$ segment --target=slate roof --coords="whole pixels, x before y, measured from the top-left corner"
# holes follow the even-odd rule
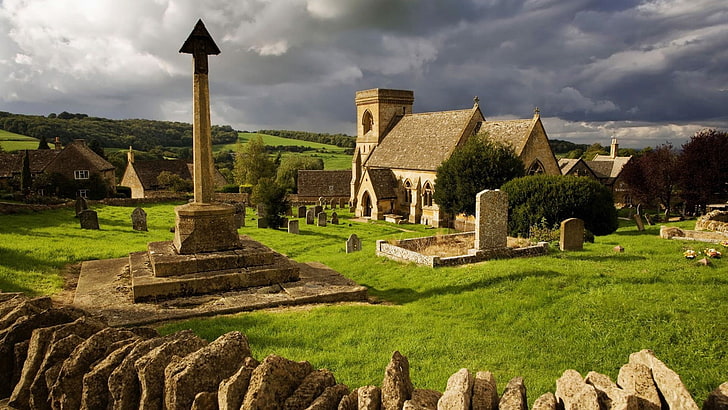
[[[504,143],[513,147],[516,155],[520,156],[530,135],[533,124],[533,119],[520,119],[518,120],[505,120],[485,121],[481,123],[479,135],[487,133],[488,137],[493,140]]]
[[[350,197],[352,175],[351,170],[298,170],[298,197]]]
[[[574,166],[576,166],[581,159],[572,159],[562,158],[558,160],[559,169],[560,167],[562,174],[563,175],[567,175],[571,170]]]
[[[404,115],[372,152],[365,165],[369,167],[435,171],[439,165],[449,157],[459,142],[463,132],[474,114],[474,109],[457,110]]]
[[[192,181],[193,177],[193,164],[182,160],[152,160],[140,161],[138,160],[131,163],[142,185],[145,190],[155,190],[159,188],[157,178],[160,173],[166,171],[176,175],[183,179]],[[213,182],[215,186],[223,186],[226,182],[219,170],[215,169],[213,175]]]
[[[368,174],[374,190],[374,196],[378,199],[387,199],[396,198],[397,179],[391,169],[384,169],[376,168],[374,169],[369,169]]]
[[[25,150],[9,153],[0,153],[0,178],[9,178],[16,174],[22,173],[22,163]],[[28,150],[31,173],[42,173],[48,165],[60,154],[61,150]]]
[[[585,161],[589,167],[599,179],[604,181],[605,184],[610,185],[614,183],[621,173],[624,166],[631,160],[632,156],[612,158],[610,155],[597,155],[592,161]]]

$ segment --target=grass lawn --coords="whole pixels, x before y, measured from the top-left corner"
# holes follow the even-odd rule
[[[287,138],[256,133],[250,133],[238,132],[239,140],[243,143],[245,143],[255,136],[260,135],[265,145],[270,146],[298,146],[309,147],[316,150],[315,152],[309,151],[302,153],[293,153],[285,152],[281,155],[284,158],[290,155],[304,155],[322,158],[324,162],[324,168],[327,170],[338,170],[351,169],[352,156],[344,153],[345,149],[337,146]],[[236,144],[225,144],[221,145],[213,145],[213,151],[216,152],[225,149],[234,151],[236,148]]]
[[[31,149],[38,149],[38,139],[31,137],[10,132],[4,130],[0,130],[0,145],[7,152],[20,150]]]
[[[248,335],[256,359],[272,353],[331,369],[339,381],[354,387],[380,383],[392,351],[398,350],[409,358],[415,387],[444,390],[448,376],[461,368],[493,371],[501,390],[511,377],[524,376],[531,402],[543,392],[555,390],[555,380],[569,367],[583,374],[593,369],[614,378],[631,353],[647,347],[679,374],[699,403],[719,384],[728,380],[728,261],[715,259],[708,268],[682,258],[684,248],[703,249],[704,244],[659,239],[657,226],[640,233],[629,223],[610,236],[598,237],[581,252],[554,252],[539,258],[490,261],[470,266],[435,269],[401,264],[374,256],[374,240],[430,235],[436,231],[417,226],[350,222],[348,212],[341,212],[343,225],[322,227],[301,224],[301,235],[290,235],[282,231],[253,228],[252,220],[240,231],[300,261],[321,261],[365,286],[380,303],[335,305],[246,313],[165,324],[159,329],[165,333],[189,327],[210,341],[226,331],[239,330]],[[173,222],[172,205],[144,206],[149,215],[149,233],[132,232],[129,215],[133,208],[97,206],[102,231],[81,231],[70,209],[33,214],[0,216],[0,289],[23,290],[38,294],[56,291],[61,284],[56,271],[64,264],[89,259],[125,256],[130,251],[143,250],[147,241],[172,239],[168,229]],[[353,232],[363,238],[363,252],[345,254],[344,240]],[[621,244],[626,252],[617,254],[611,248]],[[672,225],[691,228],[691,221]]]

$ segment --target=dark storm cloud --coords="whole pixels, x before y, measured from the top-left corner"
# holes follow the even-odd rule
[[[119,118],[138,117],[190,121],[190,57],[176,52],[198,17],[202,17],[223,53],[210,59],[213,121],[244,129],[281,128],[354,133],[354,91],[376,87],[414,89],[416,112],[472,107],[472,98],[478,94],[486,118],[528,118],[539,105],[550,137],[581,142],[607,142],[614,135],[634,146],[655,145],[669,139],[678,142],[705,126],[728,128],[728,17],[728,8],[723,0],[588,1],[584,0],[484,0],[462,1],[428,0],[265,0],[229,1],[130,0],[125,2],[66,0],[4,1],[0,4],[0,79],[4,93],[0,97],[0,110],[46,114],[65,110]]]

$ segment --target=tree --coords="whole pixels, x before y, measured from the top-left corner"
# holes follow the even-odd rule
[[[298,170],[323,170],[324,166],[323,159],[300,155],[293,155],[282,160],[281,164],[278,168],[276,176],[276,183],[290,192],[297,193]]]
[[[47,142],[45,135],[42,135],[40,138],[39,145],[37,149],[40,150],[49,150],[50,148]]]
[[[476,135],[467,140],[461,147],[455,150],[449,159],[444,162],[438,167],[435,183],[436,187],[433,198],[441,209],[451,214],[464,213],[470,215],[475,214],[475,196],[481,191],[487,189],[497,189],[505,182],[524,175],[524,164],[515,154],[511,147],[495,142],[482,135]]]
[[[168,171],[162,171],[157,177],[157,184],[171,191],[176,192],[188,192],[193,190],[193,183],[180,177],[179,175],[172,173]]]
[[[106,155],[104,150],[98,140],[94,139],[90,141],[88,145],[89,149],[90,149],[98,155],[103,158],[106,159]]]
[[[611,191],[596,180],[584,177],[549,175],[542,174],[523,177],[512,180],[504,184],[501,188],[508,194],[509,210],[509,233],[514,236],[528,236],[530,228],[535,225],[555,226],[559,224],[564,220],[573,217],[583,219],[586,229],[596,235],[608,235],[618,228],[617,212],[615,208]]]
[[[676,191],[679,171],[678,154],[670,143],[666,143],[646,152],[639,157],[634,158],[623,167],[621,175],[624,182],[628,185],[631,196],[639,202],[648,204],[655,203],[663,207],[665,215],[669,215],[673,199]]]
[[[687,143],[682,146],[682,152],[678,161],[680,172],[679,176],[681,191],[680,196],[686,201],[688,206],[700,206],[704,208],[708,203],[728,200],[728,149],[728,132],[712,129],[706,129],[697,132]]]
[[[22,161],[22,168],[20,182],[20,187],[23,194],[27,195],[30,191],[32,184],[32,177],[30,168],[30,164],[29,153],[26,149]]]
[[[252,138],[244,145],[238,142],[236,149],[237,154],[234,161],[234,168],[233,173],[235,178],[235,182],[239,185],[257,185],[261,178],[273,178],[276,170],[273,161],[270,160],[261,136],[257,135]]]
[[[604,155],[608,153],[605,147],[598,143],[594,143],[588,147],[586,151],[583,153],[581,158],[588,161],[593,159],[597,154]]]
[[[255,204],[262,207],[263,213],[262,219],[266,221],[269,228],[277,229],[281,226],[286,212],[290,205],[286,198],[286,192],[285,188],[278,186],[272,178],[265,177],[260,179],[253,189],[251,196],[251,201]]]

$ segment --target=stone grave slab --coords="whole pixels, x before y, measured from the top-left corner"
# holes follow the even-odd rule
[[[100,229],[99,225],[97,211],[86,209],[81,211],[78,215],[80,221],[80,225],[81,229],[98,230]]]
[[[578,251],[583,249],[584,235],[584,221],[578,218],[570,218],[563,221],[560,226],[560,237],[559,246],[561,251]]]
[[[147,224],[147,214],[142,208],[138,207],[133,210],[131,214],[132,225],[132,229],[138,231],[148,231]]]

